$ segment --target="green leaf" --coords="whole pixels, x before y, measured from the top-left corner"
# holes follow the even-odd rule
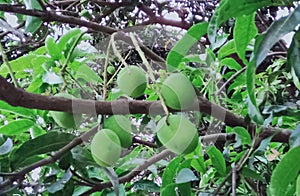
[[[50,192],[48,193],[54,193],[59,191],[63,189],[64,188],[66,183],[71,179],[72,175],[73,174],[69,171],[65,172],[61,179],[60,179],[54,183],[52,184],[48,187],[47,186],[47,190]]]
[[[47,51],[50,55],[53,60],[58,60],[60,59],[62,54],[61,52],[62,52],[55,42],[55,41],[52,37],[48,36],[45,42],[45,44]]]
[[[250,144],[251,142],[251,137],[248,131],[243,127],[234,127],[233,130],[241,139],[242,140],[242,144]]]
[[[255,80],[256,76],[255,72],[256,70],[253,62],[252,62],[247,65],[246,73],[247,77],[247,89],[249,97],[249,98],[251,102],[255,107],[257,106],[256,102],[255,93]]]
[[[178,195],[191,196],[192,196],[191,183],[187,182],[189,183],[186,183],[178,184],[179,193],[181,193]]]
[[[294,34],[293,39],[290,48],[288,50],[288,54],[287,58],[289,67],[294,70],[296,77],[297,75],[298,81],[300,78],[300,30],[299,30]]]
[[[123,184],[122,183],[119,187],[119,192],[118,190],[119,194],[117,195],[116,195],[115,191],[112,191],[106,194],[106,196],[122,196],[126,196],[126,192],[125,188]]]
[[[300,22],[300,6],[297,6],[293,12],[291,12],[289,16],[281,18],[273,23],[272,24],[259,42],[257,46],[256,45],[254,60],[255,58],[255,64],[257,68],[260,65],[267,55],[269,51],[275,43],[276,43],[286,34],[294,30],[296,27]]]
[[[255,81],[256,75],[255,73],[256,69],[254,64],[252,60],[247,66],[246,72],[247,78],[247,86],[248,96],[249,98],[247,99],[248,107],[248,113],[250,117],[253,121],[259,125],[263,125],[264,121],[264,120],[257,106],[255,94]]]
[[[76,73],[75,78],[78,79],[80,78],[85,80],[87,82],[94,84],[101,84],[103,81],[90,67],[84,64],[82,64],[78,69]]]
[[[140,180],[136,182],[133,185],[134,189],[139,190],[141,190],[151,192],[158,192],[160,191],[160,187],[154,182],[149,180]]]
[[[222,176],[225,176],[226,174],[226,165],[224,157],[222,153],[214,146],[207,146],[206,149],[207,153],[211,160],[213,165],[216,169],[218,173]]]
[[[32,69],[32,67],[31,60],[35,58],[38,55],[32,54],[28,54],[30,55],[25,55],[16,59],[17,60],[10,61],[10,63],[11,67],[14,72],[19,73],[19,72],[24,73],[24,70]],[[3,75],[1,76],[6,77],[9,72],[8,68],[7,67],[2,65],[0,68],[0,75]]]
[[[194,152],[195,153],[191,153],[185,156],[186,159],[192,159],[191,166],[197,170],[198,172],[205,173],[206,171],[206,167],[204,161],[204,153],[202,147],[202,145],[198,145]]]
[[[53,72],[47,71],[43,76],[42,81],[45,83],[47,83],[51,85],[59,84],[63,83],[63,81],[62,77]]]
[[[78,36],[81,32],[82,31],[78,28],[75,28],[69,31],[60,38],[57,45],[59,49],[59,50],[63,51],[65,48],[70,39],[71,39],[76,36]]]
[[[25,27],[25,32],[27,32],[32,33],[32,34],[36,32],[42,23],[42,20],[38,17],[30,16],[26,16]],[[36,0],[24,0],[25,5],[26,9],[31,9],[42,10],[42,9],[38,1]]]
[[[282,159],[277,165],[272,174],[270,184],[270,193],[274,196],[280,196],[285,195],[286,191],[291,183],[295,183],[297,177],[300,170],[300,166],[299,162],[300,158],[300,146],[297,147],[292,149],[287,152]]]
[[[66,152],[59,160],[58,165],[60,169],[66,170],[70,167],[71,163],[72,159],[73,161],[72,154],[70,151]]]
[[[42,79],[39,77],[35,79],[34,79],[27,88],[26,90],[27,92],[36,93],[41,93],[41,91],[40,87],[44,84]]]
[[[74,135],[68,133],[64,133],[53,131],[52,131],[40,136],[25,142],[13,153],[11,159],[12,165],[16,168],[24,161],[29,158],[35,155],[45,154],[48,153],[59,150],[63,147],[71,142],[75,137]]]
[[[228,41],[225,45],[221,47],[218,53],[218,59],[220,60],[225,57],[236,52],[235,41],[233,40],[229,40],[231,41]]]
[[[257,106],[255,106],[253,102],[248,98],[247,97],[248,109],[248,114],[251,119],[257,124],[259,125],[263,125],[264,123],[264,119],[259,110]]]
[[[0,150],[0,155],[4,155],[10,152],[13,146],[13,142],[11,138],[7,138],[5,142],[2,144],[1,143]]]
[[[257,28],[255,24],[255,13],[248,15],[243,15],[237,18],[236,19],[234,30],[234,37],[235,45],[238,55],[242,60],[246,60],[245,57],[247,47],[250,41],[255,37],[258,32]]]
[[[266,150],[268,147],[270,143],[273,136],[270,136],[262,140],[259,146],[254,152],[253,154],[258,155],[264,155]]]
[[[232,58],[225,58],[221,60],[221,64],[224,65],[228,66],[227,67],[236,71],[238,71],[242,69],[241,65],[238,63]]]
[[[188,31],[178,42],[172,49],[169,53],[166,60],[167,64],[167,68],[171,71],[172,71],[178,67],[183,58],[194,44],[207,32],[207,28],[208,24],[206,23],[199,23],[197,24],[192,26]]]
[[[171,196],[175,195],[173,196],[177,195],[176,190],[175,192],[176,187],[177,187],[179,186],[175,183],[169,183],[171,184],[167,184],[165,187],[161,187],[160,195],[163,196],[168,196],[173,195]]]
[[[194,175],[194,174],[192,170],[187,168],[184,168],[180,170],[176,177],[175,182],[178,184],[194,181],[200,180]]]
[[[208,38],[213,45],[216,41],[216,37],[218,28],[221,24],[229,19],[234,17],[238,17],[251,14],[260,8],[273,5],[293,5],[292,1],[288,2],[280,0],[275,1],[273,0],[263,0],[259,1],[253,0],[222,0],[219,6],[215,9],[208,27]]]
[[[33,110],[28,109],[20,107],[16,107],[12,106],[5,102],[0,100],[0,111],[4,111],[9,112],[15,114],[19,116],[28,117],[33,117],[36,115],[33,112]]]
[[[174,158],[168,165],[165,170],[162,177],[162,185],[161,187],[162,189],[170,184],[172,184],[177,170],[177,166],[178,168],[183,158],[181,156],[177,156],[179,157]]]
[[[217,35],[218,27],[219,25],[217,21],[219,17],[220,11],[220,9],[216,8],[212,16],[208,25],[208,29],[207,32],[209,40],[213,46],[216,43],[217,39]]]
[[[35,125],[31,128],[30,132],[31,134],[32,139],[33,138],[35,138],[46,133],[46,131],[39,126]]]
[[[300,196],[300,175],[298,175],[296,182],[296,196]]]
[[[250,169],[251,168],[245,167],[244,166],[241,172],[243,176],[249,178],[257,180],[264,182],[265,182],[265,179],[259,174],[255,171]]]
[[[234,17],[238,17],[243,15],[247,15],[251,14],[258,9],[263,7],[272,5],[274,1],[270,0],[259,0],[261,1],[253,0],[222,0],[219,7],[217,9],[218,13],[217,24],[219,25],[230,18]]]
[[[0,134],[3,134],[9,136],[15,136],[26,131],[35,124],[32,120],[24,119],[20,120],[16,120],[11,122],[6,125],[4,125],[0,127]]]
[[[292,148],[294,148],[300,145],[300,126],[299,124],[291,134],[289,138],[289,143]]]

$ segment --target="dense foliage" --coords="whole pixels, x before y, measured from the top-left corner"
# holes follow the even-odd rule
[[[300,195],[299,159],[300,155],[300,101],[300,39],[299,35],[300,11],[299,2],[290,0],[259,0],[184,1],[140,0],[93,1],[61,0],[56,1],[30,0],[1,0],[0,7],[0,51],[2,58],[0,69],[0,195],[160,195],[164,196],[175,195]],[[192,144],[183,149],[175,143],[169,143],[173,138],[168,138],[175,128],[176,142],[181,142],[189,136]],[[123,67],[140,68],[137,75],[129,76]],[[138,91],[131,93],[137,79],[141,80]],[[93,144],[91,151],[91,142],[95,134],[102,137]],[[288,32],[292,40],[290,45],[283,38]],[[181,79],[167,79],[176,74],[180,75]],[[97,151],[98,144],[104,147]],[[143,74],[147,75],[147,85]]]

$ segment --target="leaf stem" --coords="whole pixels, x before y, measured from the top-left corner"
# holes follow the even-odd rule
[[[7,57],[6,53],[5,53],[2,45],[0,42],[0,53],[1,53],[4,64],[6,65],[9,71],[11,77],[14,84],[14,86],[18,88],[19,86],[19,85],[16,79],[11,66]]]
[[[66,59],[63,65],[61,70],[61,74],[63,78],[64,84],[62,88],[63,89],[65,88],[66,84],[66,82],[65,75],[68,63],[70,60],[71,56],[73,53],[76,47],[79,43],[80,42],[82,37],[86,32],[82,32],[77,38],[74,43],[71,47],[69,51]]]

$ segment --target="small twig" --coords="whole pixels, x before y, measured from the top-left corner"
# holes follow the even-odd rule
[[[221,86],[215,94],[216,96],[220,94],[221,92],[226,86],[227,85],[234,79],[239,75],[246,70],[247,66],[244,67],[240,70],[235,73]]]
[[[114,33],[111,35],[111,39],[110,41],[113,51],[116,56],[121,62],[126,68],[128,65],[125,60],[120,53],[117,48],[115,42],[115,35],[118,33]]]
[[[120,70],[122,66],[121,64],[120,66],[118,66],[117,70],[115,72],[111,77],[109,81],[108,80],[107,84],[108,86],[111,82],[112,83],[113,80],[116,76]],[[129,53],[125,56],[124,60],[125,58],[125,62],[126,60],[130,55],[130,53]]]
[[[7,67],[9,71],[10,75],[15,86],[16,87],[17,87],[18,89],[19,85],[16,79],[11,66],[7,57],[6,53],[5,53],[2,45],[0,42],[0,52],[2,56],[2,59],[4,63]]]
[[[251,147],[252,148],[247,149],[245,153],[242,157],[230,172],[226,175],[221,183],[213,193],[214,196],[216,196],[220,190],[224,185],[228,179],[231,175],[235,175],[235,177],[232,176],[232,180],[234,178],[236,179],[237,172],[239,172],[242,168],[250,156],[253,152],[255,148],[256,145],[257,147],[257,141],[254,137]],[[232,173],[235,172],[235,174]],[[232,186],[233,188],[233,185]]]
[[[153,148],[157,148],[157,145],[154,143],[142,140],[136,137],[133,137],[133,143],[136,143],[141,144],[145,146],[147,146]]]
[[[273,52],[269,52],[267,55],[268,56],[274,56],[279,55],[286,56],[287,54],[287,52],[285,51],[277,51]]]

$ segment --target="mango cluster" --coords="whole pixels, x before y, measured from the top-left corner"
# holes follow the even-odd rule
[[[158,138],[163,145],[170,150],[175,153],[180,154],[187,154],[193,151],[197,147],[198,143],[198,133],[196,128],[194,124],[187,118],[181,115],[171,115],[167,117],[163,117],[158,123],[157,128],[157,134]],[[161,86],[160,91],[166,105],[170,108],[177,110],[183,110],[193,106],[196,100],[196,94],[193,86],[187,77],[181,73],[174,73],[165,79]],[[145,74],[143,70],[136,66],[129,66],[121,70],[119,74],[118,73],[117,83],[120,89],[126,94],[131,97],[135,98],[143,95],[145,90],[147,86],[147,79]]]
[[[132,143],[132,139],[131,132],[132,132],[130,120],[126,117],[121,115],[113,115],[104,121],[103,129],[102,129],[96,133],[91,142],[91,152],[94,159],[96,163],[97,163],[101,166],[106,167],[114,165],[120,157],[121,155],[122,148],[126,148],[130,147]]]
[[[132,145],[131,125],[131,121],[126,117],[122,115],[113,115],[104,121],[102,129],[96,133],[91,142],[91,151],[94,159],[99,165],[106,167],[114,165],[120,157],[121,155],[122,148],[128,148]],[[164,117],[160,119],[157,125],[157,136],[160,142],[168,149],[177,154],[187,154],[195,150],[198,144],[198,133],[195,126],[186,116],[173,114]],[[173,73],[163,81],[160,87],[160,92],[165,103],[169,108],[181,111],[192,107],[196,100],[196,94],[192,84],[186,76],[181,73]],[[144,70],[136,66],[127,66],[118,73],[117,80],[117,85],[123,93],[133,98],[137,98],[143,95],[147,87],[147,77]],[[76,123],[81,121],[81,116],[65,112],[61,112],[51,111],[50,114],[58,125],[64,128],[76,128]],[[56,95],[67,98],[73,98],[73,96],[67,94],[61,93]],[[116,70],[108,70],[112,72]]]

